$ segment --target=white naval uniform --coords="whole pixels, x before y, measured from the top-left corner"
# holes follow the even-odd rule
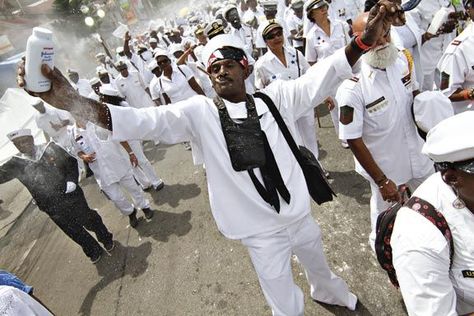
[[[449,75],[449,87],[443,90],[444,94],[449,97],[459,89],[470,89],[474,88],[474,29],[472,24],[454,40],[450,44],[444,55],[442,65],[439,65],[439,69],[441,73],[445,73]],[[469,110],[474,110],[474,100],[465,100],[467,101],[452,102],[454,112],[457,114]]]
[[[329,37],[315,22],[312,27],[308,32],[306,39],[305,56],[309,63],[314,63],[331,55],[337,50],[345,46],[350,42],[349,31],[349,27],[347,23],[339,20],[330,20],[330,33]]]
[[[145,91],[146,87],[139,73],[135,71],[130,71],[129,68],[128,77],[123,77],[121,73],[116,79],[115,82],[118,91],[125,97],[128,104],[133,107],[137,108],[150,107],[156,105]]]
[[[344,21],[330,19],[330,33],[329,37],[315,22],[313,25],[308,34],[306,39],[305,56],[309,63],[314,63],[322,60],[333,54],[337,50],[345,46],[350,42],[349,31],[349,25]],[[336,131],[336,135],[338,132],[338,120],[339,112],[336,104],[336,106],[330,112],[332,121]],[[333,89],[334,93],[338,87],[334,87]],[[329,96],[334,99],[334,94]]]
[[[44,131],[49,137],[66,150],[69,151],[72,145],[68,131],[68,126],[72,125],[75,121],[69,112],[61,110],[45,105],[45,113],[39,113],[39,112],[35,114],[35,121],[38,127]],[[65,121],[69,121],[69,124],[63,126]],[[62,126],[59,128],[53,127],[53,125],[58,126]]]
[[[220,232],[230,239],[240,239],[248,247],[264,293],[275,315],[302,315],[304,302],[300,289],[294,284],[289,263],[292,252],[302,254],[302,262],[307,272],[312,297],[330,304],[336,304],[355,308],[356,299],[343,280],[331,273],[324,257],[321,246],[321,236],[310,214],[311,209],[308,191],[303,174],[269,109],[260,99],[255,99],[257,114],[261,115],[260,124],[268,139],[283,179],[291,195],[290,205],[280,199],[281,209],[279,214],[261,198],[247,173],[233,171],[217,109],[212,100],[203,96],[196,96],[169,106],[140,109],[109,107],[113,124],[113,137],[118,140],[135,139],[159,139],[167,143],[176,143],[192,140],[202,151],[206,169],[211,210]],[[347,61],[344,50],[340,50],[326,61],[311,68],[300,78],[290,81],[275,81],[263,90],[274,102],[297,142],[301,140],[294,122],[312,108],[312,104],[317,104],[326,98],[326,91],[351,75],[351,68]],[[245,102],[234,103],[224,100],[231,119],[247,118]],[[257,169],[256,174],[261,181],[260,173]]]
[[[250,9],[248,9],[243,13],[242,17],[242,21],[245,23],[246,23],[253,20],[255,17],[260,25],[265,19],[265,16],[263,10],[264,9],[260,6],[257,6],[255,12]]]
[[[147,87],[154,76],[152,72],[148,69],[147,65],[153,60],[152,53],[150,52],[148,53],[152,56],[147,59],[144,59],[143,56],[144,52],[142,55],[137,55],[139,54],[132,53],[131,61],[137,68],[146,87]]]
[[[302,36],[303,22],[303,18],[301,18],[301,19],[294,14],[294,12],[292,12],[292,13],[288,15],[286,22],[287,28],[290,33],[290,35],[292,31],[296,31],[300,36]],[[304,42],[303,40],[297,41],[299,40],[290,40],[291,43],[294,48],[300,48],[304,46]]]
[[[143,151],[143,147],[141,142],[137,140],[129,140],[128,143],[136,157],[138,162],[138,165],[134,167],[132,166],[133,175],[143,189],[149,188],[152,186],[158,186],[162,181],[157,175],[152,165],[148,159],[145,155]],[[127,102],[123,101],[119,105],[127,107],[130,106]],[[114,105],[108,104],[110,106]]]
[[[443,181],[440,173],[436,173],[419,186],[413,195],[422,198],[434,206],[436,210],[442,213],[447,222],[452,234],[454,246],[454,258],[450,269],[450,246],[445,238],[437,228],[423,216],[408,208],[401,208],[397,214],[391,238],[393,260],[404,301],[409,315],[441,315],[452,316],[474,313],[474,215],[468,208],[456,209],[451,205],[457,197],[452,189]]]
[[[142,191],[133,178],[132,167],[128,155],[118,141],[112,140],[110,132],[89,122],[85,129],[73,128],[73,135],[76,140],[78,136],[82,136],[85,144],[95,153],[96,159],[88,165],[93,172],[99,186],[113,202],[123,215],[130,215],[133,211],[135,206],[142,209],[150,207],[150,203],[145,197]],[[76,141],[75,143],[76,153],[85,150]],[[132,197],[134,204],[130,203],[123,191],[127,191]],[[116,106],[109,105],[111,108]]]
[[[337,19],[345,22],[349,20],[355,21],[354,20],[358,15],[364,11],[364,0],[332,0],[329,5],[328,14],[332,20]]]
[[[455,36],[456,30],[449,34],[443,34],[437,37],[433,38],[426,42],[421,47],[421,55],[420,57],[423,74],[423,82],[420,82],[420,90],[423,91],[428,90],[432,90],[435,83],[439,88],[439,80],[438,76],[435,76],[436,71],[436,67],[443,53]],[[414,9],[406,13],[407,15],[411,15],[422,31],[422,33],[427,31],[434,16],[439,9],[443,7],[449,7],[454,13],[454,9],[449,0],[431,0],[429,1],[421,1],[419,5]],[[409,1],[408,0],[404,0],[403,2]]]
[[[412,15],[405,15],[406,19],[405,25],[396,27],[397,26],[391,26],[391,38],[397,47],[402,48],[408,49],[412,57],[417,81],[419,83],[423,82],[423,73],[421,59],[422,35],[423,33],[416,22],[414,20]]]
[[[308,70],[310,66],[304,57],[303,54],[292,47],[284,47],[285,57],[287,66],[283,65],[282,63],[274,53],[269,49],[262,57],[258,59],[255,65],[256,85],[257,89],[263,89],[275,80],[293,80],[304,74]],[[314,114],[313,110],[309,110],[305,115],[297,120],[296,124],[298,131],[301,136],[302,143],[300,144],[312,151],[314,155],[318,158],[318,148],[316,135]]]
[[[418,88],[414,73],[410,74],[407,60],[403,52],[399,52],[399,56],[393,65],[387,67],[386,71],[374,68],[363,62],[358,76],[344,82],[338,90],[336,97],[339,108],[346,106],[353,108],[353,120],[347,124],[339,123],[339,138],[347,140],[361,138],[377,164],[386,176],[397,185],[408,184],[412,192],[425,179],[434,172],[432,163],[428,157],[421,154],[423,143],[417,132],[411,113],[411,107],[413,100],[412,92]],[[390,204],[383,199],[378,187],[354,156],[356,171],[369,181],[371,189],[370,211],[371,215],[371,232],[369,240],[372,247],[374,246],[375,236],[375,227],[378,214],[388,208]]]
[[[187,65],[180,65],[172,64],[173,71],[170,79],[163,74],[155,80],[154,78],[153,90],[150,91],[153,99],[155,100],[161,96],[164,92],[168,96],[172,103],[181,101],[189,98],[198,94],[190,87],[189,80],[195,76],[192,71]]]
[[[254,44],[254,38],[252,29],[248,26],[244,24],[241,24],[241,28],[237,29],[232,26],[231,25],[230,30],[228,34],[230,34],[237,37],[245,44],[244,49],[247,52],[252,52]]]

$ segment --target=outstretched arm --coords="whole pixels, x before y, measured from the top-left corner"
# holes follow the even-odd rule
[[[107,106],[94,100],[83,97],[79,95],[69,82],[57,68],[51,69],[45,64],[43,64],[41,70],[44,76],[52,81],[52,88],[48,92],[40,93],[28,92],[34,96],[39,97],[56,108],[70,112],[73,116],[73,117],[83,121],[90,121],[99,126],[112,130],[112,124],[110,114]],[[19,64],[17,82],[20,87],[25,87],[27,84],[24,79],[25,69],[25,63],[24,60]]]

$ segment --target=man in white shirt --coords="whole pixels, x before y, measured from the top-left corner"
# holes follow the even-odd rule
[[[211,208],[219,230],[228,238],[241,240],[248,249],[263,291],[274,315],[302,315],[304,311],[304,299],[302,291],[295,284],[292,276],[290,260],[292,253],[296,254],[306,270],[312,298],[326,303],[344,306],[352,310],[356,309],[357,297],[349,291],[345,282],[330,271],[322,251],[321,232],[311,215],[308,191],[302,171],[290,149],[285,142],[274,118],[267,106],[261,99],[248,97],[245,88],[245,79],[248,74],[248,61],[242,48],[235,48],[235,37],[222,35],[208,42],[202,59],[207,61],[208,71],[216,91],[224,105],[219,112],[213,101],[203,96],[197,96],[170,106],[142,109],[105,107],[90,100],[82,99],[81,111],[62,101],[69,92],[68,87],[60,82],[59,72],[53,84],[54,89],[42,96],[58,107],[66,107],[75,115],[84,116],[111,130],[115,139],[150,139],[159,138],[169,144],[192,140],[202,150],[206,169]],[[351,76],[352,67],[362,54],[362,47],[371,46],[386,30],[392,20],[398,23],[403,20],[394,4],[384,0],[381,5],[372,10],[372,22],[363,35],[345,48],[340,50],[326,61],[309,69],[305,75],[293,81],[276,81],[263,90],[273,101],[298,142],[299,138],[294,122],[326,97],[328,92],[342,80]],[[274,204],[266,201],[256,188],[256,181],[261,182],[261,171],[256,173],[253,181],[247,172],[236,171],[232,163],[220,115],[225,110],[232,121],[258,117],[261,131],[265,132],[276,165],[280,172],[269,175],[273,178],[280,178],[279,189],[286,188]],[[23,87],[23,69],[21,65],[19,83]],[[44,73],[51,77],[51,71]],[[244,153],[251,148],[244,147]],[[83,111],[84,107],[91,111]]]
[[[250,27],[242,24],[237,8],[234,6],[229,6],[224,10],[223,15],[226,21],[230,23],[230,30],[229,34],[231,34],[239,38],[245,44],[245,48],[246,52],[252,53],[254,46],[254,41],[252,31]]]
[[[441,88],[444,94],[449,97],[452,102],[455,114],[470,110],[474,110],[474,27],[472,22],[461,34],[452,41],[446,50],[438,67],[441,73]],[[472,21],[474,19],[474,14],[473,1],[471,0],[465,4]]]
[[[155,105],[150,96],[147,92],[148,87],[144,83],[139,73],[135,71],[128,71],[128,67],[126,63],[120,61],[116,63],[116,68],[120,71],[120,75],[115,79],[115,84],[119,92],[125,97],[127,102],[131,106],[137,108],[151,107]]]
[[[429,90],[433,90],[435,84],[438,88],[440,85],[439,76],[435,75],[437,65],[443,53],[447,48],[449,44],[455,37],[455,24],[453,20],[448,20],[440,29],[442,31],[437,34],[432,34],[438,36],[429,40],[421,46],[421,55],[420,57],[423,74],[423,82],[420,82],[420,87],[421,91]],[[449,0],[434,0],[430,1],[421,1],[419,5],[414,9],[408,12],[407,15],[411,15],[414,20],[422,31],[423,32],[427,31],[436,13],[441,9],[447,9],[453,12],[455,11],[454,7]]]
[[[287,24],[281,18],[277,16],[278,11],[277,10],[277,1],[273,0],[267,0],[262,3],[263,7],[264,13],[265,18],[259,21],[259,26],[256,32],[255,47],[260,50],[260,55],[263,55],[267,50],[266,44],[263,38],[262,34],[265,22],[272,20],[274,20],[283,27],[283,33],[286,40],[290,37],[290,34],[285,26]]]
[[[292,13],[288,15],[286,22],[287,27],[290,34],[290,39],[293,47],[299,51],[304,54],[304,49],[303,26],[303,14],[304,0],[293,0],[291,4]]]
[[[68,69],[68,76],[72,83],[75,88],[81,96],[87,97],[92,91],[88,80],[84,79],[80,79],[77,71],[73,69]]]
[[[157,63],[154,59],[148,66],[149,70],[154,74],[154,76],[149,85],[149,89],[151,96],[152,100],[154,101],[157,106],[164,104],[163,98],[161,96],[160,92],[159,79],[162,73],[160,68]]]
[[[43,101],[38,99],[35,103],[31,104],[38,112],[35,116],[35,120],[38,127],[44,131],[50,138],[65,149],[68,150],[71,146],[70,138],[68,132],[68,126],[72,126],[74,124],[74,120],[70,113],[53,108],[45,106]]]
[[[431,161],[421,153],[423,142],[417,132],[411,113],[411,106],[418,89],[418,84],[405,54],[399,51],[390,40],[390,31],[363,56],[360,73],[355,77],[345,82],[338,90],[336,97],[340,112],[339,135],[340,140],[346,139],[355,157],[356,171],[369,181],[371,190],[370,214],[371,222],[370,245],[374,248],[375,236],[375,227],[378,214],[400,199],[399,189],[403,185],[407,185],[413,190],[434,172]],[[354,21],[354,32],[361,32],[365,26],[367,14],[363,14]]]
[[[470,111],[446,119],[430,130],[422,152],[433,160],[439,171],[427,179],[413,194],[413,198],[420,198],[430,204],[443,216],[451,233],[445,237],[434,223],[441,222],[436,218],[432,221],[417,212],[420,208],[420,204],[402,208],[398,211],[391,238],[393,262],[402,295],[409,315],[473,315],[474,311],[474,148],[472,140],[474,129],[474,112]],[[455,249],[449,249],[452,241]]]

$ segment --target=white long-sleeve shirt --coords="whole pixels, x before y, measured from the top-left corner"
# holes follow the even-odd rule
[[[237,172],[232,167],[217,109],[212,100],[203,96],[196,96],[169,106],[140,109],[109,107],[112,119],[114,140],[139,139],[158,139],[166,143],[176,143],[193,140],[193,146],[198,146],[203,155],[206,168],[211,209],[219,230],[228,238],[239,239],[263,233],[277,231],[302,218],[310,212],[310,199],[303,173],[286,142],[277,124],[265,103],[259,99],[255,99],[257,114],[261,115],[260,124],[268,139],[281,173],[283,180],[291,195],[290,205],[280,199],[281,208],[279,214],[260,197],[247,172]],[[291,81],[275,81],[263,90],[275,103],[297,143],[301,141],[294,122],[306,113],[314,104],[318,104],[326,98],[332,87],[339,85],[342,80],[351,76],[352,69],[348,63],[343,48],[324,62],[312,67],[301,78]],[[231,119],[247,118],[245,102],[235,103],[224,101]],[[261,180],[260,173],[257,169],[256,174]]]

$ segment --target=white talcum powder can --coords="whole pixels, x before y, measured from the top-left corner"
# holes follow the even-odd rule
[[[41,74],[41,65],[46,64],[53,69],[54,67],[54,50],[53,33],[47,29],[39,27],[34,27],[33,30],[32,35],[28,38],[26,48],[25,75],[26,86],[27,90],[34,92],[45,92],[51,89],[51,81]]]

